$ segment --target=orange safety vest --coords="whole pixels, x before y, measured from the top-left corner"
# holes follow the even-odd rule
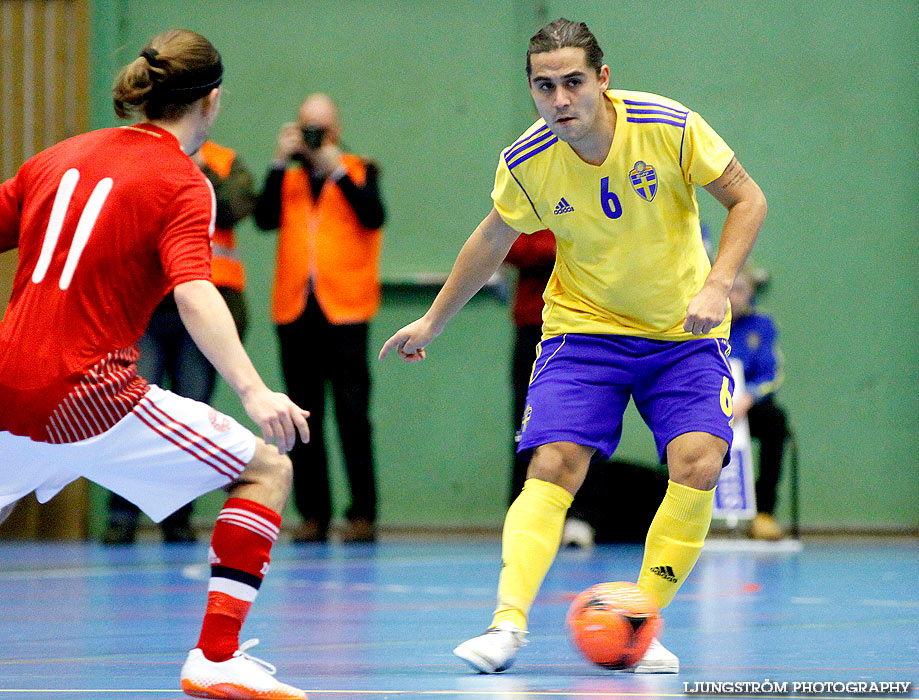
[[[212,243],[212,280],[215,286],[229,288],[242,292],[245,284],[245,278],[243,266],[237,250],[234,230],[215,227]],[[201,155],[206,164],[222,178],[226,178],[229,174],[236,154],[233,150],[208,141],[203,144],[200,150]]]
[[[308,175],[301,166],[286,169],[282,182],[280,223],[272,310],[275,323],[285,324],[296,320],[305,309],[310,279],[315,297],[328,320],[336,324],[367,322],[374,316],[379,306],[381,296],[378,268],[382,231],[363,227],[341,190],[335,183],[326,180],[318,198],[314,202]],[[366,173],[365,163],[357,156],[345,154],[340,161],[350,178],[360,187],[365,181]]]

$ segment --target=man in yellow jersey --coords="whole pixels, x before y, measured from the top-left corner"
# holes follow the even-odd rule
[[[531,38],[526,58],[530,90],[541,118],[500,156],[491,211],[465,243],[447,281],[427,313],[392,336],[381,349],[381,358],[395,348],[405,361],[424,360],[425,348],[496,270],[518,235],[550,228],[557,238],[557,264],[544,294],[543,333],[522,419],[520,450],[534,450],[523,491],[508,510],[503,533],[503,563],[494,618],[486,633],[461,644],[454,653],[483,674],[509,669],[525,639],[529,608],[558,550],[565,514],[595,455],[611,456],[620,438],[623,413],[631,396],[654,435],[661,460],[668,465],[670,479],[665,497],[649,529],[638,584],[663,608],[670,602],[696,562],[710,525],[714,489],[732,440],[731,373],[727,362],[729,323],[728,291],[753,245],[766,212],[765,197],[722,140],[700,116],[675,101],[652,94],[609,89],[609,70],[597,41],[586,25],[558,18]],[[703,246],[694,186],[701,185],[728,209],[715,262],[710,265]],[[679,660],[655,639],[647,653],[631,670],[643,673],[676,673]]]

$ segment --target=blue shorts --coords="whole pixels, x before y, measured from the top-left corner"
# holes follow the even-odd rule
[[[674,342],[627,336],[575,334],[569,333],[540,342],[529,387],[520,432],[519,452],[550,443],[564,441],[595,448],[609,459],[621,439],[624,412],[631,396],[644,420],[652,430],[661,462],[666,463],[666,447],[676,437],[687,432],[702,431],[724,439],[731,448],[733,405],[731,399],[734,384],[727,358],[730,346],[724,339],[695,339]]]

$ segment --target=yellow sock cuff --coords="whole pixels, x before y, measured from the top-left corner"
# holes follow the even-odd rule
[[[523,488],[531,498],[534,496],[549,505],[567,510],[571,506],[574,496],[561,486],[540,479],[530,478],[525,481]]]
[[[705,517],[707,511],[709,520],[714,498],[715,489],[707,491],[700,490],[668,480],[667,492],[661,506],[661,513],[674,519],[686,522],[693,522],[698,521],[700,517]]]

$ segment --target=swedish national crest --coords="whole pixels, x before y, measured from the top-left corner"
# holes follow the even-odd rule
[[[642,161],[637,161],[629,173],[629,180],[635,192],[643,199],[649,202],[653,200],[658,188],[658,181],[656,172],[653,166]]]

